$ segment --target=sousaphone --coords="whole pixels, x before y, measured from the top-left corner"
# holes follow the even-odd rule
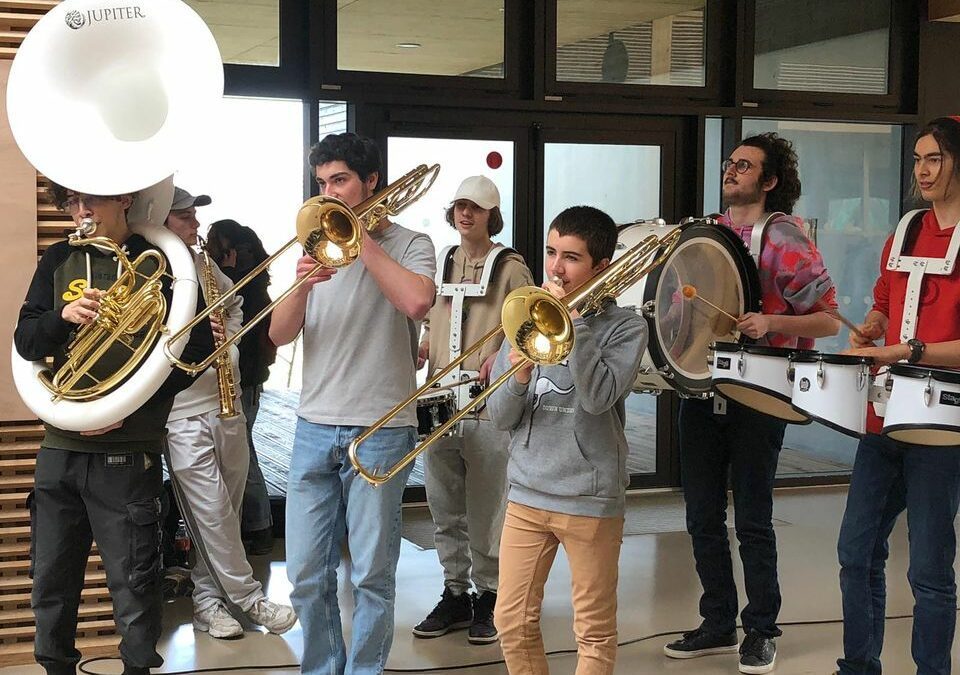
[[[182,156],[211,130],[223,91],[223,66],[216,42],[203,20],[180,0],[142,0],[120,7],[105,0],[64,0],[41,19],[24,40],[11,67],[7,93],[7,108],[11,129],[22,152],[37,170],[53,181],[80,193],[99,195],[138,194],[127,215],[131,230],[142,235],[162,253],[174,292],[169,307],[161,294],[130,300],[130,284],[116,283],[114,296],[102,300],[101,318],[67,347],[82,353],[69,368],[85,367],[106,343],[123,342],[127,337],[111,330],[112,325],[125,324],[141,331],[150,326],[149,345],[129,371],[91,388],[89,377],[57,377],[44,362],[27,362],[13,350],[13,370],[16,387],[29,408],[44,421],[65,430],[82,431],[102,428],[125,418],[144,404],[167,378],[172,365],[163,350],[180,355],[187,337],[168,344],[170,334],[178,332],[195,314],[198,286],[192,255],[182,241],[163,226],[174,195],[172,176]],[[78,230],[71,238],[78,245],[93,244],[98,233]],[[60,387],[60,380],[83,381],[83,386]],[[131,261],[121,261],[127,270]]]

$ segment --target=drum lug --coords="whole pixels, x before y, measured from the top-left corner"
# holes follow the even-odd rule
[[[816,376],[819,389],[823,389],[825,377],[823,367],[823,362],[821,359],[818,364],[817,376]]]
[[[745,371],[745,365],[744,352],[742,349],[739,353],[738,363],[737,367],[739,376],[743,378]]]
[[[868,367],[862,364],[858,377],[858,391],[862,391],[867,384],[869,380],[869,372]]]
[[[927,383],[924,389],[924,398],[925,406],[930,407],[932,400],[932,394],[933,390],[932,385],[932,377],[928,377]]]
[[[648,319],[653,319],[655,315],[656,304],[654,300],[649,300],[641,306],[641,312],[644,317]]]

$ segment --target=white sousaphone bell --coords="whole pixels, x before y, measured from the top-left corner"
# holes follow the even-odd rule
[[[12,64],[7,91],[7,109],[12,132],[21,151],[37,170],[53,181],[80,193],[103,195],[138,193],[127,215],[129,226],[161,251],[170,263],[167,272],[174,277],[173,297],[156,343],[134,372],[114,388],[83,401],[53,395],[40,379],[46,364],[26,361],[13,350],[14,383],[27,406],[44,421],[65,430],[84,431],[102,428],[125,418],[144,404],[166,379],[172,366],[163,350],[169,336],[185,325],[195,314],[198,286],[193,258],[184,243],[163,226],[173,198],[173,175],[183,154],[207,135],[215,121],[223,91],[223,69],[218,47],[205,22],[181,0],[139,0],[122,7],[104,0],[66,0],[49,11],[26,36]],[[185,338],[167,349],[178,357],[185,345]]]

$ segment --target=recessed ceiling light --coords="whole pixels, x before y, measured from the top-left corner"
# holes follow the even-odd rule
[[[396,44],[395,47],[405,49],[414,49],[422,47],[421,43],[411,42],[402,42]]]

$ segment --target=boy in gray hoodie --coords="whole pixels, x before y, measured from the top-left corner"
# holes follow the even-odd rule
[[[648,336],[644,319],[610,301],[602,311],[582,316],[574,310],[575,345],[567,360],[555,366],[536,366],[531,362],[491,396],[487,408],[496,427],[511,431],[508,504],[500,548],[500,587],[495,619],[506,664],[511,675],[549,673],[539,623],[544,586],[559,545],[563,544],[571,569],[575,635],[578,643],[578,674],[613,673],[617,643],[616,623],[618,564],[624,518],[624,493],[627,485],[624,399],[631,390]],[[592,207],[576,206],[561,212],[551,224],[547,238],[544,287],[559,299],[609,266],[617,241],[616,225],[606,213]],[[491,375],[492,380],[523,359],[505,340]]]

